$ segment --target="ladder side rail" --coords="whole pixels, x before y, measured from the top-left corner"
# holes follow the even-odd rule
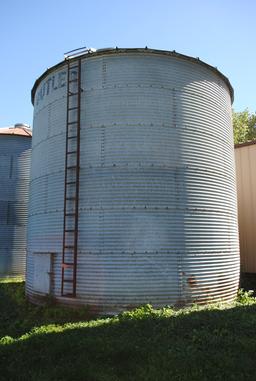
[[[68,129],[66,124],[66,138],[65,151],[66,149],[65,156],[65,164],[64,185],[64,204],[63,213],[64,211],[63,220],[63,232],[62,253],[62,266],[61,273],[62,271],[61,284],[61,294],[63,297],[64,291],[64,282],[63,282],[65,274],[64,273],[64,268],[63,264],[65,263],[65,250],[66,234],[65,229],[66,231],[66,206],[67,186],[66,187],[67,179],[67,165],[68,159],[66,153],[68,150],[69,139],[68,138]],[[69,62],[68,60],[67,71],[67,103],[66,108],[67,106],[66,115],[66,123],[68,123],[69,115],[69,83],[70,73],[69,66]]]
[[[77,111],[77,141],[76,164],[77,164],[76,171],[76,193],[75,198],[76,196],[75,205],[75,226],[74,247],[74,266],[73,271],[74,279],[73,292],[76,297],[76,289],[77,267],[77,262],[78,240],[78,234],[79,200],[79,190],[80,168],[80,135],[81,113],[81,59],[79,59],[78,62],[78,72],[77,77],[78,75],[77,89],[78,93],[77,106],[78,106]]]
[[[67,61],[67,104],[66,127],[66,143],[65,162],[64,207],[63,236],[62,259],[61,293],[62,296],[76,297],[77,258],[78,244],[78,228],[79,206],[79,182],[80,160],[80,139],[81,107],[81,59],[79,59],[75,62]],[[72,284],[72,293],[65,293],[65,283]],[[77,69],[76,77],[72,79],[72,70]],[[74,142],[75,147],[70,148],[69,143],[71,138]],[[70,104],[73,95],[77,95],[77,98]],[[70,190],[69,186],[74,187],[72,194],[70,196]],[[66,277],[65,270],[69,270],[69,278]],[[75,127],[75,136],[74,133],[74,128],[72,132],[70,126]],[[73,111],[73,120],[69,111]],[[70,207],[68,211],[67,205],[68,201]],[[75,155],[73,162],[71,155]],[[72,240],[72,244],[70,246],[70,240]],[[68,243],[67,242],[67,237],[69,238]],[[70,269],[72,273],[70,276]]]

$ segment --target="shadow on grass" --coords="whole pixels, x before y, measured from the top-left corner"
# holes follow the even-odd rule
[[[193,311],[189,313],[183,312],[169,316],[159,313],[149,313],[135,317],[123,315],[115,318],[74,324],[74,326],[62,327],[60,332],[54,332],[58,327],[43,327],[27,336],[0,347],[0,380],[71,381],[136,381],[145,380],[149,381],[198,380],[255,380],[256,348],[256,304],[249,306],[239,306],[224,310],[213,309],[209,310]]]
[[[0,283],[0,337],[8,336],[0,342],[0,381],[7,381],[138,381],[167,381],[180,380],[185,381],[202,380],[255,380],[256,348],[256,301],[251,305],[242,305],[227,309],[212,308],[200,310],[195,309],[176,311],[163,309],[158,311],[143,307],[133,312],[107,319],[88,321],[87,310],[73,310],[50,306],[46,307],[36,307],[27,302],[24,295],[24,283]]]
[[[74,322],[83,320],[87,320],[93,317],[88,315],[87,308],[78,309],[62,308],[58,306],[49,305],[47,306],[35,306],[27,301],[25,295],[25,283],[20,281],[17,282],[13,281],[8,282],[0,282],[0,338],[7,335],[13,337],[17,337],[29,331],[34,327],[46,324],[52,324],[69,322]]]

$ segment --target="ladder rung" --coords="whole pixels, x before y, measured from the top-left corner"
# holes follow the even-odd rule
[[[75,294],[73,293],[68,293],[64,294],[63,292],[62,296],[69,298],[71,298],[75,297]]]
[[[71,125],[78,124],[78,121],[74,121],[72,122],[68,122],[67,125]]]
[[[65,216],[75,216],[77,214],[75,213],[66,213]]]
[[[68,69],[71,70],[75,68],[78,68],[78,65],[71,66],[69,62],[69,66]]]
[[[68,108],[68,111],[70,111],[78,109],[78,106],[73,106],[75,107]]]
[[[77,153],[76,149],[75,151],[70,151],[66,152],[66,154],[70,154]]]
[[[71,83],[78,82],[78,77],[77,79],[73,79],[68,81],[68,83]]]
[[[65,230],[65,232],[75,232],[75,230],[73,229],[69,229]]]
[[[70,248],[68,249],[73,248],[74,248],[74,245],[65,245],[64,248]]]
[[[72,262],[68,263],[62,263],[62,268],[64,269],[69,268],[74,266],[74,263],[70,263]]]
[[[78,137],[76,136],[70,136],[72,137],[67,137],[67,139],[74,139]]]
[[[66,200],[75,200],[77,198],[75,197],[66,197]]]
[[[75,165],[71,166],[66,167],[66,169],[70,169],[79,168]]]
[[[78,92],[75,92],[73,93],[69,91],[68,96],[71,96],[78,95]]]
[[[64,183],[67,185],[76,184],[78,182],[74,181],[72,181]]]
[[[73,279],[63,279],[63,282],[69,283],[73,283]]]

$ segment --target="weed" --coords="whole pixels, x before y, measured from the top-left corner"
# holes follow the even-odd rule
[[[238,304],[247,305],[251,305],[255,303],[256,302],[256,298],[254,296],[253,298],[254,291],[252,290],[246,291],[242,288],[238,290],[238,292],[236,301]]]

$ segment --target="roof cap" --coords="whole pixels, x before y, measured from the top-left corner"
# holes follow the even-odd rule
[[[19,136],[32,137],[32,131],[29,125],[27,124],[21,123],[17,123],[13,126],[0,128],[0,135],[14,135]]]
[[[144,48],[107,48],[97,49],[91,48],[83,50],[85,48],[78,49],[71,51],[66,53],[64,61],[62,61],[48,69],[36,80],[33,87],[31,91],[31,100],[34,105],[34,99],[37,87],[40,83],[48,74],[61,67],[66,65],[68,60],[84,59],[94,57],[106,55],[127,54],[135,54],[133,53],[142,54],[155,54],[178,58],[184,60],[190,61],[201,65],[207,68],[220,77],[226,84],[229,90],[231,98],[231,103],[233,103],[234,97],[234,91],[230,83],[228,78],[217,69],[217,68],[210,65],[199,59],[199,57],[196,58],[179,53],[174,50],[173,51],[169,51],[153,49],[146,47]],[[76,54],[77,50],[80,51]]]

